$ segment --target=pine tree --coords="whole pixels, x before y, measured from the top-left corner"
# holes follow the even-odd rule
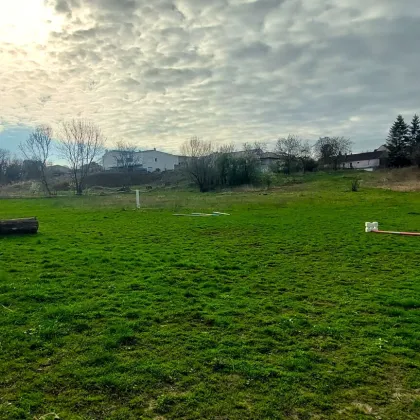
[[[420,119],[418,115],[414,115],[414,116],[410,126],[410,141],[412,145],[413,146],[414,146],[420,143]]]
[[[414,116],[410,126],[410,139],[411,157],[412,161],[420,166],[420,119],[418,115],[414,115]]]
[[[390,166],[395,167],[401,167],[410,165],[410,141],[409,128],[405,122],[403,117],[399,115],[390,130],[387,141],[387,145],[389,152],[389,162]]]

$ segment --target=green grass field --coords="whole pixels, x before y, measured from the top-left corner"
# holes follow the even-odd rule
[[[348,193],[348,180],[338,179],[310,183],[271,192],[240,192],[228,194],[207,194],[156,192],[144,196],[143,204],[150,208],[134,211],[134,196],[11,200],[0,201],[0,218],[37,216],[41,222],[38,236],[0,237],[0,419],[16,419],[122,419],[419,419],[420,411],[420,238],[364,234],[364,221],[378,221],[384,229],[420,230],[420,193],[400,193],[374,189]],[[232,216],[205,218],[176,218],[171,213],[194,210],[229,211]]]

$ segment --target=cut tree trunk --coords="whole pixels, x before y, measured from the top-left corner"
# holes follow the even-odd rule
[[[0,235],[13,234],[32,234],[37,233],[39,225],[38,219],[34,218],[23,218],[25,219],[20,219],[0,220]]]

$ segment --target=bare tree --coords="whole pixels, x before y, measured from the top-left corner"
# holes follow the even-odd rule
[[[335,146],[329,137],[323,137],[318,140],[315,144],[315,150],[317,157],[321,163],[325,166],[331,164],[334,157],[336,153]]]
[[[77,195],[82,195],[84,188],[84,181],[89,172],[93,162],[98,158],[104,149],[105,138],[101,130],[92,122],[87,120],[74,119],[62,123],[61,131],[59,141],[59,147],[62,157],[66,159],[70,167],[75,191]]]
[[[129,172],[133,170],[135,166],[139,164],[139,157],[136,146],[129,143],[120,140],[117,144],[117,151],[115,155],[116,167],[126,172]]]
[[[255,144],[245,144],[243,150],[235,153],[233,145],[226,145],[221,147],[215,152],[210,142],[203,141],[196,137],[194,137],[182,145],[182,154],[187,157],[185,165],[186,171],[199,188],[202,193],[218,187],[230,187],[253,183],[258,181],[261,170],[260,154],[263,153],[260,147],[255,147]]]
[[[229,144],[221,145],[218,150],[218,153],[223,154],[231,154],[235,152],[235,145],[232,143]]]
[[[313,156],[313,149],[310,145],[308,141],[303,141],[300,146],[298,157],[303,173],[307,172],[311,172],[315,170],[316,169],[318,165],[316,161]]]
[[[115,154],[115,163],[117,168],[125,174],[124,179],[124,183],[123,187],[129,189],[131,185],[132,181],[131,173],[138,164],[139,164],[140,160],[139,154],[137,152],[137,148],[133,145],[127,142],[119,141],[117,144],[117,150]]]
[[[336,146],[336,156],[335,156],[333,164],[334,164],[334,169],[337,170],[341,160],[347,155],[351,153],[352,149],[353,143],[350,139],[343,137],[334,137],[332,138]]]
[[[216,185],[215,156],[213,146],[211,142],[202,140],[198,137],[194,137],[182,144],[181,151],[183,156],[187,157],[185,164],[185,169],[191,178],[198,187],[201,192],[206,192],[212,189]]]
[[[334,170],[337,170],[341,159],[348,154],[351,153],[352,145],[353,144],[351,140],[347,138],[343,137],[323,137],[318,140],[315,145],[315,151],[319,160],[321,161],[324,166],[332,166]]]
[[[234,144],[227,144],[219,147],[217,153],[216,164],[218,175],[218,181],[221,186],[225,186],[229,185],[230,179],[229,180],[233,161],[233,154],[235,150]]]
[[[276,151],[281,157],[285,170],[288,174],[292,173],[294,169],[297,169],[299,161],[300,154],[303,152],[304,144],[302,139],[295,135],[288,135],[288,138],[281,138],[277,140],[276,147]]]
[[[47,164],[52,148],[52,128],[47,125],[42,125],[37,127],[25,142],[21,143],[19,147],[25,159],[34,162],[40,175],[42,185],[45,191],[48,195],[52,195],[49,186],[47,174]]]
[[[236,163],[237,180],[235,182],[236,185],[249,185],[254,183],[257,179],[261,171],[261,163],[260,156],[264,153],[265,147],[265,143],[255,142],[253,144],[249,143],[245,143],[243,147],[244,151],[240,156],[235,159]]]
[[[243,146],[243,150],[236,152],[233,144],[230,144],[220,147],[216,155],[217,155],[215,166],[217,173],[217,181],[219,186],[223,187],[227,186],[232,187],[242,185],[248,185],[257,182],[260,176],[261,170],[261,159],[260,159],[264,152],[264,145],[260,143],[245,143]]]
[[[6,174],[7,169],[10,163],[10,153],[8,150],[4,149],[0,149],[0,184],[4,182],[5,182]]]
[[[248,150],[248,151],[252,150],[258,155],[260,155],[267,151],[267,144],[264,142],[259,141],[255,141],[252,143],[245,143],[244,146],[244,150]]]

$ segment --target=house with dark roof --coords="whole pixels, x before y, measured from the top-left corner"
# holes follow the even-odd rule
[[[263,172],[269,172],[273,167],[274,166],[280,162],[282,158],[279,154],[271,152],[264,152],[259,154],[260,164],[261,162],[261,168]]]
[[[379,168],[383,166],[384,160],[387,156],[387,148],[383,145],[377,149],[372,152],[367,152],[355,154],[346,155],[341,162],[342,168],[347,169],[359,169],[368,171],[372,171]]]

